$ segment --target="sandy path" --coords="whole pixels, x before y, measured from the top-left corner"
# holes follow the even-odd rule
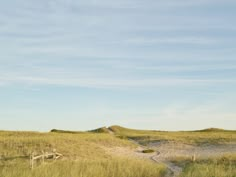
[[[138,149],[132,149],[121,147],[106,149],[108,153],[111,153],[115,155],[130,157],[136,157],[145,159],[149,159],[156,163],[162,163],[166,165],[169,170],[166,176],[169,177],[175,177],[179,176],[182,171],[182,168],[171,162],[171,160],[181,158],[185,158],[190,159],[194,154],[196,157],[196,159],[200,158],[204,158],[221,156],[228,153],[236,153],[236,143],[234,144],[222,145],[205,145],[199,146],[189,145],[181,143],[171,142],[161,142],[151,143],[147,146],[143,146],[139,144],[135,141],[133,140],[129,140],[138,145]],[[142,150],[147,148],[151,148],[157,150],[155,151],[157,152],[148,154],[142,153]]]
[[[169,171],[167,172],[166,177],[177,177],[182,172],[182,168],[167,160],[166,156],[163,153],[164,151],[160,151],[160,150],[156,148],[163,143],[153,144],[151,144],[146,146],[140,145],[138,142],[131,139],[129,139],[129,140],[138,145],[140,149],[139,152],[142,154],[138,154],[138,156],[142,156],[144,158],[148,158],[156,163],[162,163],[166,165]],[[142,149],[143,150],[148,148],[155,149],[156,151],[155,153],[147,154],[142,153]],[[169,149],[169,147],[164,147],[165,150],[167,150]],[[170,153],[167,151],[167,153],[165,152],[165,154],[168,154]]]
[[[164,163],[168,167],[171,172],[172,170],[172,176],[177,177],[182,172],[182,168],[171,162],[171,160],[181,158],[191,159],[192,155],[196,157],[196,159],[203,158],[207,158],[221,156],[230,153],[236,153],[236,144],[218,145],[205,145],[199,146],[189,145],[181,143],[171,142],[157,142],[155,143],[150,143],[147,147],[154,149],[159,153],[151,158],[157,162],[158,163]]]
[[[197,146],[184,144],[180,143],[170,142],[159,142],[157,143],[151,143],[146,147],[152,148],[160,152],[160,154],[158,157],[159,160],[165,160],[163,161],[174,159],[180,157],[191,158],[191,156],[195,155],[197,159],[200,158],[205,158],[221,156],[228,153],[236,153],[236,143],[234,144],[214,145],[207,145]]]

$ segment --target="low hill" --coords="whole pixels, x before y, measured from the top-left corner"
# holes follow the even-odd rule
[[[236,142],[236,131],[234,130],[227,130],[216,128],[211,128],[202,130],[190,131],[168,131],[146,130],[141,130],[131,129],[115,125],[108,128],[108,129],[114,132],[114,134],[120,137],[125,138],[132,139],[138,141],[142,144],[146,144],[152,142],[165,141],[169,141],[180,142],[190,144],[206,144],[210,143],[215,144],[222,144]]]
[[[91,130],[88,132],[99,133],[109,133],[110,132],[108,128],[104,127],[100,127],[102,128],[93,129],[95,130]]]
[[[118,125],[114,125],[107,128],[111,130],[112,130],[112,131],[117,133],[128,132],[144,133],[145,132],[226,132],[230,131],[231,132],[235,131],[236,133],[236,130],[229,130],[218,128],[208,128],[200,130],[183,131],[168,131],[152,130],[146,130],[134,129],[123,127]]]
[[[108,127],[103,127],[88,131],[86,131],[90,133],[112,134],[117,137],[123,139],[132,139],[138,141],[139,143],[144,145],[150,143],[154,142],[167,141],[180,142],[188,144],[199,144],[197,145],[204,144],[226,144],[236,142],[236,131],[231,130],[227,130],[216,128],[210,128],[201,130],[191,131],[168,131],[146,130],[140,130],[127,128],[116,125],[114,125],[107,128]],[[50,131],[56,133],[64,133],[77,134],[86,133],[86,132],[74,131],[60,130],[54,129]]]
[[[224,132],[229,131],[234,131],[232,130],[228,130],[217,128],[206,128],[208,129],[196,130],[199,132],[223,132],[226,131]]]
[[[49,132],[58,133],[67,133],[74,134],[83,133],[85,132],[79,131],[75,131],[63,130],[53,129]]]

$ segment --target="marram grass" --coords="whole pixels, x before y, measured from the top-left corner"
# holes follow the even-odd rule
[[[182,164],[186,164],[181,166],[185,167],[184,168],[183,171],[180,176],[181,177],[236,177],[236,154],[228,154],[221,157],[216,158],[204,159],[200,159],[195,162],[189,162],[183,161]],[[181,161],[177,162],[181,165]]]
[[[159,177],[163,176],[165,172],[165,168],[163,165],[159,165],[152,163],[148,161],[134,159],[118,158],[110,158],[112,159],[102,160],[98,159],[94,160],[82,160],[72,161],[68,160],[58,161],[41,165],[33,169],[34,170],[29,169],[28,164],[24,162],[22,163],[18,163],[14,165],[5,166],[0,168],[0,176],[3,177]]]
[[[159,165],[146,160],[122,157],[115,157],[108,153],[107,154],[105,148],[120,147],[134,148],[137,147],[128,141],[120,139],[108,134],[82,133],[75,134],[63,133],[46,133],[24,132],[6,132],[2,131],[0,134],[0,177],[162,177],[166,170],[165,165]],[[60,153],[64,154],[63,158],[55,161],[51,160],[47,160],[44,164],[40,162],[36,164],[33,170],[30,169],[30,163],[29,156],[31,152],[35,152],[39,154],[43,151],[50,151],[55,148]]]
[[[189,164],[185,167],[183,172],[180,177],[236,177],[236,165],[232,163],[228,162],[226,163],[199,163]]]

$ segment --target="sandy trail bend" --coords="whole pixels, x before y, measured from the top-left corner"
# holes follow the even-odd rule
[[[151,143],[146,146],[149,148],[155,149],[158,153],[154,157],[153,155],[152,160],[154,160],[158,163],[164,163],[172,173],[171,177],[172,176],[177,177],[182,172],[182,168],[171,162],[171,160],[180,158],[191,159],[192,155],[196,157],[196,159],[203,158],[217,157],[222,156],[229,153],[236,153],[236,143],[234,144],[210,145],[209,144],[198,146],[190,145],[181,143],[171,142],[158,142],[154,143]]]
[[[151,159],[152,160],[157,163],[161,163],[165,164],[169,171],[167,172],[166,177],[175,177],[180,176],[178,175],[182,172],[182,168],[178,166],[173,163],[167,161],[159,160],[159,158],[158,157],[162,154],[158,151],[157,150],[157,154],[152,156]]]
[[[132,149],[121,147],[106,149],[107,152],[114,155],[143,158],[144,159],[149,159],[156,163],[162,163],[166,165],[169,170],[166,176],[169,177],[175,177],[179,176],[182,171],[182,168],[171,162],[171,160],[180,158],[184,158],[191,159],[192,156],[195,155],[196,159],[201,158],[205,158],[221,156],[225,154],[232,153],[236,153],[236,143],[234,144],[218,145],[207,145],[197,146],[180,143],[172,142],[166,142],[162,141],[148,144],[147,146],[143,146],[141,145],[137,142],[133,140],[129,140],[138,145],[138,148],[134,150]],[[143,150],[148,148],[151,148],[157,150],[155,151],[157,152],[148,154],[142,153],[142,149]]]
[[[151,143],[146,147],[152,148],[160,152],[159,160],[160,159],[165,159],[163,160],[173,159],[177,157],[190,157],[195,154],[196,158],[204,158],[221,156],[228,153],[236,153],[236,143],[234,144],[211,145],[208,144],[199,146],[190,145],[181,143],[171,142],[159,142],[155,143]]]

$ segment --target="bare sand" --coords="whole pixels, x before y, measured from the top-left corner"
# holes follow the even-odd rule
[[[236,143],[218,145],[206,144],[199,146],[185,144],[181,143],[173,142],[161,141],[153,143],[148,144],[147,146],[143,146],[139,144],[135,141],[133,140],[129,140],[138,145],[136,149],[120,147],[110,148],[106,148],[107,153],[119,156],[134,157],[145,159],[148,159],[156,163],[162,163],[166,165],[169,170],[167,174],[168,177],[177,177],[181,173],[182,169],[181,167],[172,162],[172,160],[180,158],[189,159],[191,159],[194,155],[196,159],[204,158],[219,157],[225,155],[225,154],[236,153]],[[143,150],[148,148],[150,148],[155,150],[157,152],[151,153],[142,153],[142,149]]]

